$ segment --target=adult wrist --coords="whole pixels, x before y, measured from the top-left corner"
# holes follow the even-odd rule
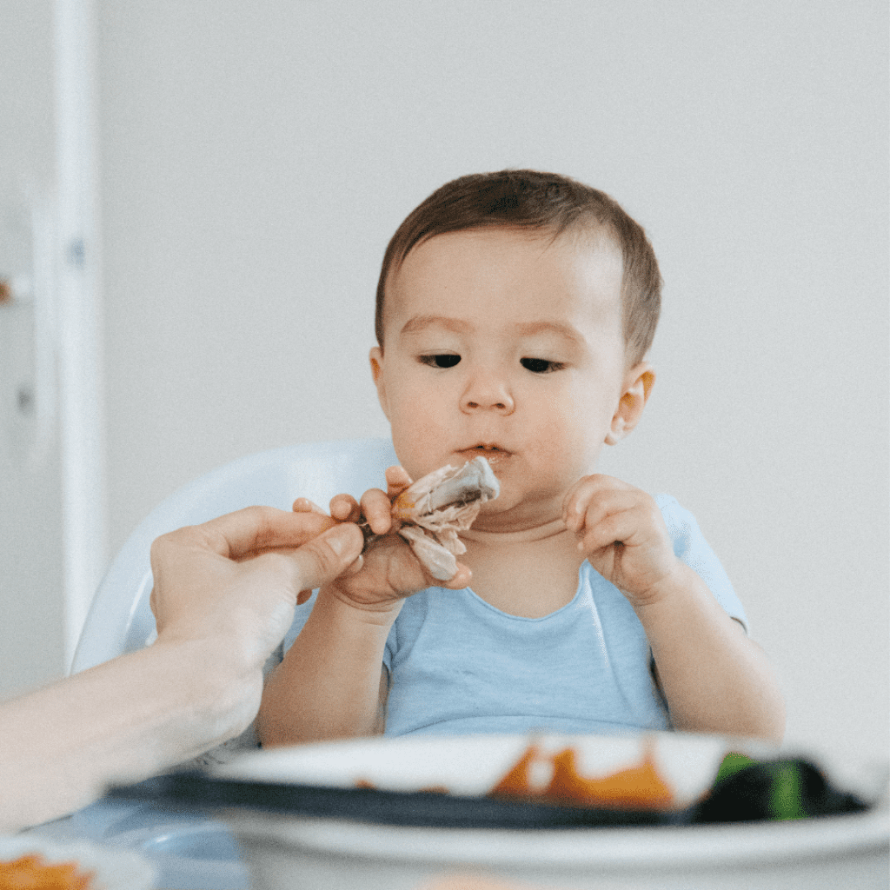
[[[254,718],[259,707],[263,684],[262,666],[239,656],[237,647],[224,638],[208,637],[201,639],[172,640],[160,638],[149,648],[155,650],[162,664],[179,666],[179,673],[174,678],[169,670],[165,670],[165,681],[171,685],[182,686],[182,696],[177,703],[171,703],[171,707],[181,709],[182,726],[185,731],[194,735],[194,743],[208,748],[236,736],[246,728]]]

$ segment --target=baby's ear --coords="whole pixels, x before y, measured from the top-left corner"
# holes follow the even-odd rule
[[[607,445],[615,445],[628,435],[639,422],[655,381],[655,373],[653,368],[648,362],[639,362],[627,371],[625,376],[622,394],[605,440]]]
[[[378,392],[378,399],[384,414],[388,417],[387,403],[386,398],[385,387],[383,379],[383,351],[381,347],[376,346],[371,349],[369,356],[373,380]]]
[[[383,354],[382,349],[378,346],[376,346],[371,349],[369,357],[374,383],[377,384],[382,370],[383,358]]]

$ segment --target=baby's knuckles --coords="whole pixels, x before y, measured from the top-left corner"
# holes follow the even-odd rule
[[[620,578],[616,584],[635,608],[649,605],[662,599],[672,588],[674,580],[682,569],[683,563],[674,553],[671,539],[660,510],[654,500],[641,491],[637,506],[632,512],[634,519],[634,531],[621,548]]]
[[[621,486],[625,494],[631,500],[620,523],[628,528],[621,540],[613,542],[610,553],[604,555],[601,541],[594,543],[596,535],[589,524],[590,516],[596,509],[582,489],[575,494],[576,501],[568,506],[569,518],[577,510],[581,517],[575,524],[586,546],[586,557],[597,570],[620,590],[635,608],[661,600],[672,588],[683,564],[674,554],[672,542],[659,507],[650,495],[631,486]],[[567,518],[570,529],[572,524]]]
[[[429,583],[419,563],[405,542],[395,536],[377,542],[364,554],[362,568],[353,574],[341,577],[329,586],[330,591],[345,603],[360,609],[378,611],[401,603],[403,599],[427,587]]]

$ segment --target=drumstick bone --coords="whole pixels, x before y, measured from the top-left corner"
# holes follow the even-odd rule
[[[436,470],[416,481],[395,498],[392,506],[393,528],[411,547],[414,553],[434,579],[448,582],[457,572],[456,556],[467,551],[457,533],[470,528],[483,504],[495,498],[499,493],[499,484],[487,460],[480,455],[459,468],[449,465]],[[371,532],[367,522],[360,523],[366,540],[365,551],[382,537]]]

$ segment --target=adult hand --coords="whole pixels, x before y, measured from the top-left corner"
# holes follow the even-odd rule
[[[260,667],[288,630],[300,592],[328,583],[347,570],[359,556],[364,541],[356,525],[338,523],[320,513],[296,513],[254,506],[199,525],[183,528],[158,538],[152,546],[151,561],[155,582],[150,604],[156,619],[159,642],[212,638],[232,644],[232,655],[240,654],[249,665]]]
[[[363,539],[355,524],[336,524],[329,518],[253,507],[204,524],[163,535],[151,549],[155,583],[151,601],[159,627],[158,640],[152,645],[124,655],[0,705],[0,830],[16,829],[59,816],[93,801],[111,781],[137,781],[194,757],[241,732],[256,715],[261,697],[263,664],[288,629],[299,591],[331,581],[357,559]]]

